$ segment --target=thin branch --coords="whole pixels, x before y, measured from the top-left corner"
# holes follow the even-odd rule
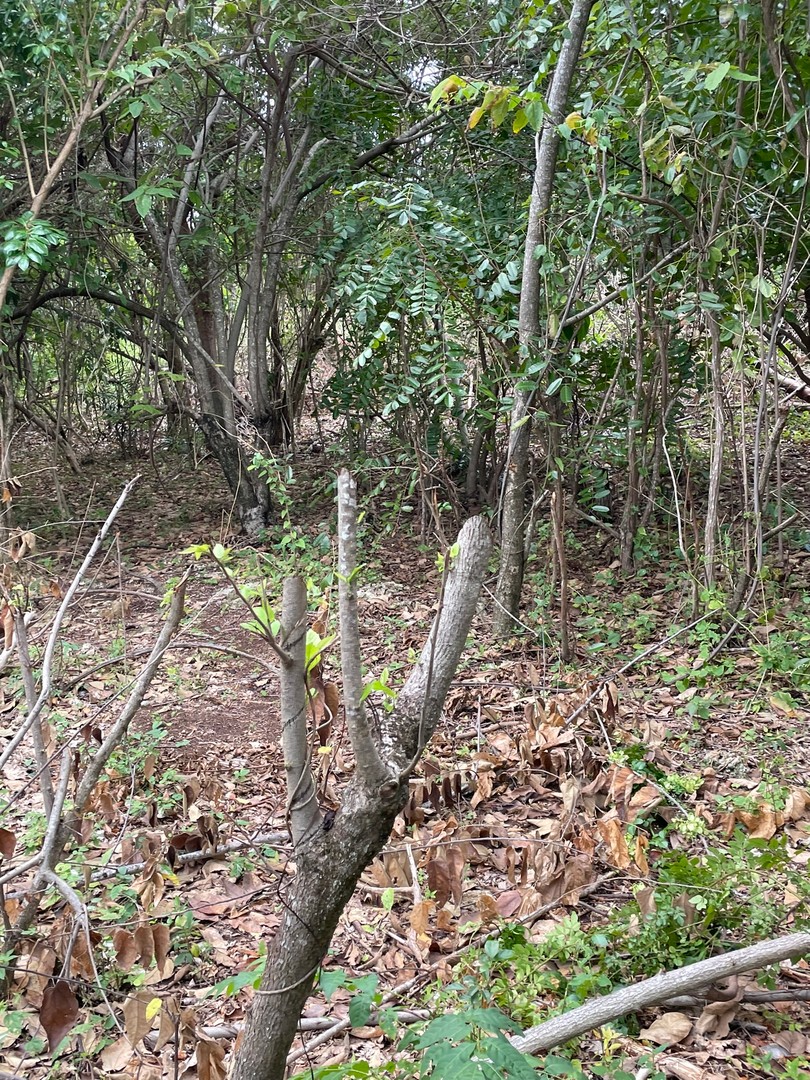
[[[43,710],[50,696],[52,689],[52,664],[59,633],[67,611],[80,584],[91,563],[107,536],[121,508],[134,487],[140,479],[139,474],[127,483],[92,544],[66,592],[54,619],[44,653],[41,676],[42,684],[39,697],[16,733],[9,742],[0,756],[0,770],[7,763]]]
[[[590,704],[599,696],[608,684],[669,643],[707,619],[711,613],[706,612],[691,622],[668,635],[663,639],[654,643],[620,667],[601,680],[596,688],[566,719],[566,724],[570,724],[581,715]]]
[[[307,734],[306,638],[307,632],[307,598],[306,585],[301,577],[290,577],[284,581],[282,620],[284,646],[290,658],[288,663],[281,668],[282,745],[288,798],[287,807],[293,841],[296,847],[313,831],[320,827],[322,819],[310,766],[310,749]]]
[[[293,662],[290,653],[282,647],[271,628],[260,622],[262,632],[261,636],[271,647],[278,657],[283,666],[287,667]],[[223,562],[216,556],[212,550],[210,554],[219,567],[240,600],[247,608],[251,615],[255,620],[256,614],[249,600],[245,597],[231,573]],[[262,598],[264,601],[264,583],[262,583]]]
[[[692,245],[691,239],[679,244],[647,271],[636,280],[626,282],[612,290],[599,300],[585,308],[574,313],[561,324],[561,330],[575,326],[591,315],[601,310],[615,300],[619,299],[624,291],[632,287],[637,288],[662,269],[671,263]]]

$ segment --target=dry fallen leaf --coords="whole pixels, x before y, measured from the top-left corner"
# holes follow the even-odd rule
[[[12,831],[5,828],[0,828],[0,855],[3,859],[10,860],[12,859],[16,845],[16,836]]]
[[[58,980],[45,989],[39,1016],[39,1020],[46,1034],[50,1053],[54,1054],[59,1045],[75,1024],[79,1013],[78,1002],[69,984],[63,980]]]
[[[682,1042],[690,1033],[692,1029],[692,1021],[686,1014],[678,1012],[668,1012],[657,1018],[651,1025],[640,1032],[639,1038],[649,1041],[658,1046],[668,1046]]]
[[[107,1072],[119,1072],[128,1064],[133,1055],[133,1048],[127,1036],[123,1035],[101,1052],[100,1058],[103,1069]]]
[[[610,863],[615,867],[623,870],[628,868],[632,862],[628,849],[627,844],[620,822],[615,818],[604,817],[598,822],[597,828],[608,849]]]

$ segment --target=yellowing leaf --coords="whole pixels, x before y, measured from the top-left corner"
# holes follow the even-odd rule
[[[572,112],[565,118],[564,123],[570,130],[574,131],[578,130],[582,127],[583,121],[582,114],[578,112]]]
[[[457,94],[459,90],[466,86],[466,81],[456,75],[452,75],[442,81],[432,90],[430,98],[430,106],[434,108],[439,101],[448,102]]]
[[[147,1020],[152,1021],[160,1010],[162,1005],[161,999],[157,997],[153,998],[147,1003],[145,1015]]]
[[[523,108],[519,108],[514,115],[512,123],[512,130],[514,134],[518,134],[529,122],[527,114]]]
[[[483,106],[478,106],[471,112],[468,122],[468,130],[471,130],[475,128],[485,114],[486,110]]]

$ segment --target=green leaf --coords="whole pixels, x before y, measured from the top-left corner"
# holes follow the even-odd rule
[[[573,1077],[577,1080],[581,1080],[585,1075],[577,1064],[569,1059],[560,1057],[556,1055],[547,1055],[544,1059],[543,1064],[546,1074],[551,1077]]]
[[[724,61],[716,66],[707,76],[704,82],[704,88],[710,91],[715,91],[729,73],[732,66],[730,62]]]
[[[471,1080],[482,1077],[482,1070],[477,1060],[470,1069],[472,1055],[477,1053],[477,1049],[474,1043],[470,1041],[464,1041],[456,1045],[444,1042],[436,1044],[429,1052],[427,1056],[434,1066],[433,1075],[449,1080]]]
[[[129,103],[128,107],[128,111],[133,118],[138,118],[142,114],[144,107],[144,102],[141,100],[136,100]]]
[[[500,1033],[496,1036],[482,1040],[481,1048],[486,1052],[491,1062],[502,1071],[503,1075],[511,1080],[537,1080],[536,1066],[539,1062],[533,1063],[533,1059],[519,1052]]]
[[[743,169],[747,165],[749,156],[748,151],[745,147],[738,143],[734,146],[733,159],[738,168]]]
[[[788,133],[793,130],[800,121],[804,118],[807,113],[807,107],[805,106],[797,111],[791,116],[785,129],[787,134]]]
[[[742,82],[747,82],[756,83],[760,82],[759,76],[744,72],[733,65],[728,75],[731,79]]]
[[[195,560],[198,560],[202,557],[210,554],[210,546],[204,543],[202,544],[191,545],[182,550],[181,554],[193,556]]]
[[[307,632],[306,645],[306,668],[308,672],[315,666],[323,653],[335,639],[336,635],[332,634],[323,638],[310,628]]]
[[[336,990],[345,986],[346,982],[346,973],[341,969],[334,970],[332,971],[321,969],[318,981],[319,987],[328,1003]]]
[[[349,1018],[353,1027],[364,1027],[368,1022],[374,1002],[374,996],[379,980],[378,976],[370,975],[356,981],[357,991],[350,1002],[349,1011]]]
[[[210,997],[221,996],[233,996],[246,987],[251,986],[258,989],[266,964],[266,957],[262,957],[255,961],[246,969],[215,984],[208,992],[206,996]]]
[[[546,111],[544,102],[540,94],[535,94],[531,96],[527,95],[527,99],[523,106],[529,124],[536,133],[541,129]]]

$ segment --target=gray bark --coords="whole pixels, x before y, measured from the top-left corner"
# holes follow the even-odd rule
[[[570,91],[590,16],[595,0],[575,0],[568,26],[568,35],[562,46],[548,96],[549,112],[537,142],[536,162],[526,235],[518,323],[521,352],[527,356],[538,346],[540,331],[540,284],[535,252],[545,230],[545,220],[551,203],[560,141],[559,125],[563,122]],[[512,631],[519,607],[524,573],[524,543],[527,517],[524,507],[524,495],[528,470],[533,394],[515,387],[510,430],[510,443],[501,510],[501,562],[496,591],[496,608],[493,621],[496,634],[506,636]]]
[[[287,1052],[296,1032],[299,1017],[340,916],[363,870],[384,846],[396,816],[406,802],[409,772],[435,729],[473,617],[491,548],[487,526],[480,517],[468,520],[459,537],[459,553],[446,579],[444,594],[425,647],[391,714],[382,719],[379,736],[372,737],[366,725],[360,723],[356,709],[350,732],[358,765],[331,826],[307,832],[295,846],[296,874],[284,903],[282,922],[269,945],[266,971],[248,1017],[244,1039],[233,1069],[232,1080],[281,1080],[285,1075]],[[353,512],[344,479],[341,539]],[[353,642],[346,653],[350,669],[358,660]],[[374,747],[373,757],[364,759],[370,738]],[[342,554],[341,566],[351,566],[350,553]],[[283,702],[285,725],[289,715]]]
[[[307,838],[319,829],[322,821],[311,770],[307,726],[306,640],[307,632],[307,599],[306,584],[301,577],[285,579],[283,597],[281,646],[287,655],[287,661],[282,663],[280,684],[282,712],[282,742],[288,797],[287,806],[294,847],[298,850]]]
[[[384,781],[386,773],[371,732],[363,699],[362,664],[357,603],[357,485],[346,469],[338,477],[339,547],[339,608],[344,706],[347,726],[356,759],[356,767],[366,786],[371,787]]]
[[[528,1030],[512,1041],[516,1048],[525,1053],[535,1053],[539,1050],[549,1049],[625,1015],[638,1011],[677,995],[688,993],[738,974],[773,964],[785,959],[810,953],[810,934],[798,933],[765,942],[695,963],[680,969],[659,974],[636,985],[622,988]]]

